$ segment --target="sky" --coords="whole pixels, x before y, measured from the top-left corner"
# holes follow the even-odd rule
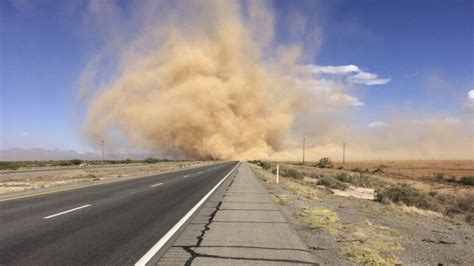
[[[344,80],[344,84],[350,88],[350,103],[352,110],[348,115],[347,122],[361,127],[375,127],[383,125],[389,120],[403,115],[418,119],[433,118],[460,119],[464,123],[473,123],[474,107],[474,1],[422,1],[393,0],[376,1],[362,0],[348,1],[274,1],[269,3],[277,18],[275,25],[275,39],[282,43],[292,43],[294,33],[288,25],[303,23],[309,32],[304,38],[304,48],[308,52],[303,60],[305,65],[324,80]],[[100,23],[100,19],[92,23],[88,14],[94,4],[88,1],[19,0],[11,1],[7,0],[0,3],[0,149],[13,148],[34,148],[72,150],[83,152],[98,149],[84,138],[80,131],[86,108],[78,95],[79,78],[94,52],[102,45],[106,36],[93,26]],[[125,14],[132,4],[128,1],[119,1],[117,5]],[[125,35],[129,29],[124,27]]]

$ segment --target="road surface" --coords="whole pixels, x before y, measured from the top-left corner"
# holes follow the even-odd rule
[[[229,162],[223,164],[207,166],[140,178],[65,191],[0,202],[0,265],[40,265],[103,264],[115,265],[134,264],[220,181],[239,163]]]

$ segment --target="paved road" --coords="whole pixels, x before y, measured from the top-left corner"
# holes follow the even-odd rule
[[[134,264],[174,225],[235,166],[237,162],[218,164],[141,178],[110,183],[95,186],[19,199],[0,202],[0,265],[60,265],[83,264],[117,265]]]

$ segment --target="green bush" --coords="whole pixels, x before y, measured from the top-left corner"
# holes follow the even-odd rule
[[[20,166],[17,162],[1,161],[0,162],[0,170],[15,170],[19,168]]]
[[[264,169],[267,170],[271,168],[271,163],[270,163],[266,161],[261,161],[257,164],[260,166]]]
[[[74,160],[70,160],[70,163],[73,165],[80,165],[82,162],[82,160],[78,159],[72,159]]]
[[[441,181],[443,181],[445,178],[445,174],[443,173],[435,173],[435,175],[434,175],[436,180]]]
[[[51,164],[54,166],[70,166],[74,165],[72,161],[62,160],[60,161],[56,161]]]
[[[441,212],[445,211],[439,200],[428,193],[423,192],[407,184],[403,184],[401,185],[393,185],[387,188],[383,188],[376,191],[376,200],[385,203],[391,202],[396,203],[403,203],[408,206],[414,206],[423,209],[431,210]]]
[[[372,187],[376,185],[374,181],[370,178],[370,176],[360,173],[358,174],[360,175],[350,175],[346,173],[341,173],[333,177],[342,182],[350,183],[351,184],[355,186],[362,187]]]
[[[322,185],[328,188],[343,190],[347,189],[349,185],[333,177],[327,176],[320,178],[319,181],[317,183],[318,185]]]
[[[351,177],[351,179],[350,183],[354,185],[354,186],[363,187],[374,187],[376,184],[370,177],[369,175],[364,175],[366,174],[359,173],[359,175],[355,175]]]
[[[304,174],[297,170],[290,168],[284,168],[282,175],[283,176],[289,177],[301,180],[304,179]]]
[[[336,179],[340,181],[350,183],[352,178],[351,177],[351,176],[346,173],[341,173],[333,177]]]
[[[376,174],[377,173],[384,173],[384,170],[382,170],[386,167],[383,165],[379,165],[372,173]]]
[[[459,181],[459,183],[466,185],[474,186],[474,176],[466,176],[462,177]]]
[[[331,159],[328,157],[324,157],[319,160],[319,162],[314,166],[321,168],[333,168],[333,164]]]
[[[355,172],[359,172],[360,173],[365,172],[363,170],[357,167],[356,168],[352,168],[351,171]]]
[[[147,157],[144,161],[145,163],[149,163],[149,164],[153,163],[157,163],[158,161],[159,160],[150,157],[148,159]]]

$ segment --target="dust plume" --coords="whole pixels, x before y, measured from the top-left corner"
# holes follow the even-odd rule
[[[282,44],[277,41],[275,28],[277,17],[269,4],[262,1],[138,1],[127,11],[112,1],[91,1],[88,9],[89,15],[85,20],[86,29],[96,33],[102,48],[89,59],[80,79],[80,94],[88,102],[83,131],[92,144],[105,138],[108,145],[124,146],[174,157],[194,159],[255,159],[299,160],[301,156],[301,140],[306,137],[308,160],[316,160],[324,156],[340,159],[342,143],[347,143],[347,159],[433,159],[444,158],[461,159],[474,158],[473,116],[465,121],[445,115],[440,118],[427,116],[419,118],[408,113],[398,115],[396,119],[387,118],[364,125],[356,113],[366,105],[354,92],[355,84],[369,86],[384,85],[392,80],[388,77],[380,77],[355,65],[335,66],[314,66],[314,58],[321,44],[322,29],[298,13],[291,15],[292,23],[287,23],[289,40]]]
[[[291,93],[292,81],[288,77],[288,67],[291,68],[291,60],[284,63],[286,69],[277,67],[282,61],[274,55],[265,53],[265,48],[271,45],[273,25],[271,15],[264,6],[253,4],[245,11],[236,2],[224,1],[197,1],[171,8],[162,21],[145,21],[144,28],[133,41],[119,50],[117,72],[109,82],[100,88],[89,104],[85,122],[85,131],[89,138],[96,140],[118,133],[127,139],[131,146],[197,159],[218,159],[267,157],[280,148],[291,125],[296,109],[297,94]]]

